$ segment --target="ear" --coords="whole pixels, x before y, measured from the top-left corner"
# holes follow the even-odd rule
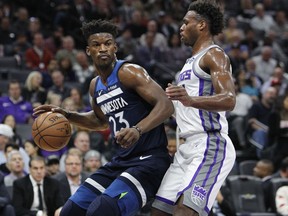
[[[117,53],[118,49],[117,43],[114,44],[115,53]]]
[[[201,20],[198,25],[199,25],[199,30],[201,31],[206,28],[207,24],[208,23],[204,20]]]
[[[86,48],[86,53],[89,57],[90,55],[90,50],[88,46]]]

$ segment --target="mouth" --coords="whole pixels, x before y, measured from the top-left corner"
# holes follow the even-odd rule
[[[103,54],[98,56],[100,57],[99,58],[102,60],[106,60],[110,58],[110,56],[105,54],[106,55]]]

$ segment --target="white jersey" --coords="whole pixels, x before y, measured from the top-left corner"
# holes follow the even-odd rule
[[[180,129],[180,136],[185,138],[196,133],[203,132],[214,131],[218,131],[227,134],[228,132],[228,124],[225,116],[227,112],[211,112],[190,107],[186,107],[179,101],[174,101],[175,110],[177,114],[176,119],[178,125]],[[215,94],[211,79],[211,76],[201,69],[199,65],[199,61],[208,50],[216,47],[222,49],[216,45],[211,45],[198,53],[187,60],[180,73],[178,77],[177,84],[179,86],[184,86],[189,96],[209,96]]]

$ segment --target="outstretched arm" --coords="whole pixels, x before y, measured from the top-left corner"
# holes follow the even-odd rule
[[[57,112],[63,114],[69,121],[71,123],[78,126],[91,130],[103,130],[107,128],[109,126],[107,121],[103,113],[100,108],[95,105],[94,101],[91,102],[92,110],[93,111],[85,112],[86,113],[71,112],[68,110],[63,109],[63,108],[52,105],[42,105],[35,108],[34,107],[34,111],[33,116],[37,116],[45,112],[50,112],[48,111]],[[94,78],[91,82],[90,87],[90,93],[92,93],[93,95],[95,83],[95,79]]]

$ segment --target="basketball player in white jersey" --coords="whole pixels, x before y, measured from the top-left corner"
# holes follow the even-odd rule
[[[233,166],[235,159],[235,150],[231,141],[228,135],[228,127],[225,112],[233,109],[235,104],[235,95],[230,63],[229,58],[220,47],[214,44],[213,40],[213,36],[221,32],[223,28],[223,15],[218,5],[211,0],[198,0],[190,4],[188,11],[185,16],[180,31],[181,39],[185,45],[192,47],[192,56],[186,62],[180,74],[176,85],[169,84],[166,90],[166,94],[174,103],[177,123],[180,129],[180,135],[186,140],[185,143],[180,145],[177,151],[173,162],[164,177],[153,204],[152,216],[158,216],[174,215],[177,216],[207,216],[210,211],[217,194],[220,188]]]

